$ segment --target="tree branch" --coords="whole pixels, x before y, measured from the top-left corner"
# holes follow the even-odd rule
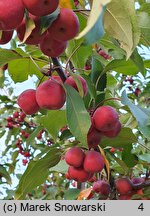
[[[55,67],[57,68],[55,69],[63,82],[67,81],[66,80],[66,76],[59,61],[58,62],[58,58],[51,58],[54,66]]]

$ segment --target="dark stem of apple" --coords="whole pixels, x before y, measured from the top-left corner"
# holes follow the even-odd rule
[[[66,80],[66,76],[59,61],[58,58],[51,58],[54,66],[55,67],[57,68],[55,69],[63,82],[67,81]]]

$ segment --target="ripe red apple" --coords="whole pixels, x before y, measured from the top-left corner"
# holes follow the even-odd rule
[[[12,38],[13,34],[13,30],[11,31],[2,31],[2,34],[0,40],[0,44],[5,44],[9,42]]]
[[[40,48],[42,52],[46,55],[50,57],[57,57],[61,55],[65,50],[67,46],[67,42],[65,41],[58,41],[52,38],[50,34],[49,33],[42,39],[44,40],[41,40],[40,44]]]
[[[71,40],[72,39],[78,34],[79,30],[79,22],[78,18],[74,12],[70,9],[65,8],[61,8],[60,11],[60,13],[56,20],[54,21],[48,30],[53,36],[56,40],[63,41]]]
[[[41,31],[40,18],[33,15],[29,14],[29,18],[34,22],[35,26],[35,27],[32,31],[31,33],[26,40],[25,43],[31,45],[36,45],[40,43],[40,42],[44,37],[46,33],[41,34]],[[23,41],[26,31],[26,22],[25,17],[19,26],[18,25],[17,31],[17,35],[20,41]]]
[[[85,155],[82,149],[78,147],[73,147],[71,148],[67,151],[65,155],[65,159],[66,163],[72,166],[77,167],[81,167],[83,163]]]
[[[13,113],[13,118],[18,118],[19,116],[19,112],[17,111]]]
[[[72,166],[69,166],[68,171],[68,173],[71,178],[72,179],[78,182],[86,182],[90,177],[90,173],[86,171],[81,167],[80,168],[76,168]]]
[[[77,78],[79,80],[80,80],[82,85],[84,96],[86,96],[88,88],[86,81],[84,78],[78,75]],[[74,78],[70,76],[70,78],[69,76],[65,82],[67,84],[71,86],[79,92],[77,85],[74,79],[72,79]]]
[[[94,173],[101,172],[104,167],[104,159],[102,155],[100,153],[93,150],[91,150],[87,152],[84,160],[84,165],[83,165],[85,170],[88,172]]]
[[[36,91],[36,99],[39,106],[44,109],[54,110],[62,108],[62,107],[64,104],[66,99],[66,95],[65,91],[62,86],[58,82],[53,79],[48,79],[50,80],[45,81],[41,84],[39,86]]]
[[[23,18],[24,14],[24,6],[22,0],[0,0],[0,30],[12,30],[16,28],[21,22]]]
[[[25,6],[30,13],[36,16],[44,16],[49,14],[53,12],[57,9],[59,2],[59,0],[22,0]]]
[[[26,90],[19,95],[17,102],[19,106],[26,114],[31,115],[35,113],[39,110],[39,105],[37,104],[36,97],[36,91],[32,89],[27,89],[29,90]]]
[[[97,109],[94,113],[93,116],[93,122],[96,129],[104,132],[112,130],[116,125],[118,122],[119,117],[117,112],[115,111],[113,107],[107,106],[102,106],[98,108]]]
[[[120,200],[142,200],[140,199],[145,200],[147,199],[142,197],[143,195],[143,190],[141,189],[138,190],[129,192],[128,194],[120,194],[118,198]],[[141,195],[138,197],[133,198],[134,195]]]
[[[95,191],[95,192],[100,194],[106,197],[108,197],[108,196],[110,192],[110,187],[109,183],[105,182],[107,181],[101,180],[97,180],[99,181],[94,182],[93,187],[93,191]]]
[[[131,179],[132,183],[135,185],[139,185],[144,183],[145,181],[145,179],[140,177],[135,177]]]
[[[53,79],[60,83],[64,83],[63,82],[60,77],[60,76],[53,75],[52,78]]]
[[[130,179],[126,178],[119,178],[121,179],[117,179],[115,182],[115,185],[118,192],[118,193],[122,195],[127,194],[132,191],[133,187],[133,184]]]
[[[102,133],[96,129],[92,124],[87,135],[87,137],[88,147],[91,148],[98,146],[98,144],[100,144],[102,137]]]
[[[118,196],[118,200],[131,200],[133,194],[131,193],[127,193],[129,194],[121,194]]]
[[[119,132],[120,134],[121,128],[121,123],[118,121],[115,125],[113,129],[112,130],[103,132],[103,135],[107,137],[112,138],[118,136]]]

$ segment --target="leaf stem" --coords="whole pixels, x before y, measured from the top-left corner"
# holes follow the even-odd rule
[[[33,63],[37,68],[41,73],[41,69],[37,64],[32,57],[31,55],[30,58]]]

